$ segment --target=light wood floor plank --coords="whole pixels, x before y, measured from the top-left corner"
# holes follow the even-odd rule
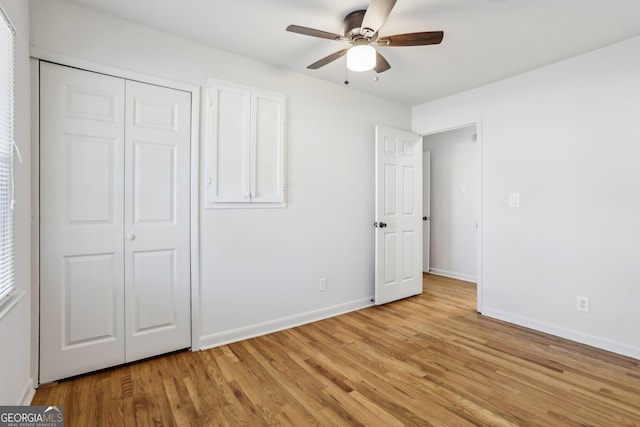
[[[423,295],[205,351],[176,353],[42,386],[37,391],[32,404],[65,406],[65,426],[324,426],[328,425],[361,426],[640,426],[640,361],[483,317],[475,312],[475,284],[425,274]]]

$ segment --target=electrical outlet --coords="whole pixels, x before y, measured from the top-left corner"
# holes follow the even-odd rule
[[[576,308],[578,311],[589,312],[589,298],[584,296],[577,296],[576,301]]]
[[[320,292],[325,292],[327,289],[327,279],[325,278],[319,278],[318,281],[318,287]]]

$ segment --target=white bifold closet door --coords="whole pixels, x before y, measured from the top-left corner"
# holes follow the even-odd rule
[[[47,382],[191,346],[190,273],[190,93],[48,63],[40,64],[40,383]]]

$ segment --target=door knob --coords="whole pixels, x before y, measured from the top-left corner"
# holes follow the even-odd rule
[[[126,234],[126,239],[131,241],[135,239],[135,235],[133,234],[128,234],[127,236]]]
[[[387,227],[387,224],[383,222],[380,222],[379,225],[380,228],[384,228]]]

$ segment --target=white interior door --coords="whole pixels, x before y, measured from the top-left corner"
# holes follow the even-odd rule
[[[431,182],[430,177],[431,155],[431,151],[423,152],[423,272],[428,273],[430,266],[430,237],[431,215]]]
[[[126,81],[125,186],[125,284],[126,316],[126,362],[189,347],[191,342],[190,321],[190,113],[191,98],[187,92],[131,81]]]
[[[422,144],[420,136],[412,133],[380,126],[376,126],[376,165],[375,169],[376,193],[375,209],[376,213],[375,258],[375,304],[382,304],[422,293],[422,255],[423,251],[422,210]]]
[[[124,260],[123,253],[124,213],[122,193],[124,184],[124,105],[125,83],[120,79],[42,62],[41,66],[40,171],[40,285],[40,350],[40,382],[47,382],[124,362]]]
[[[40,382],[47,382],[191,346],[190,302],[190,93],[41,62],[40,215],[40,308]]]

